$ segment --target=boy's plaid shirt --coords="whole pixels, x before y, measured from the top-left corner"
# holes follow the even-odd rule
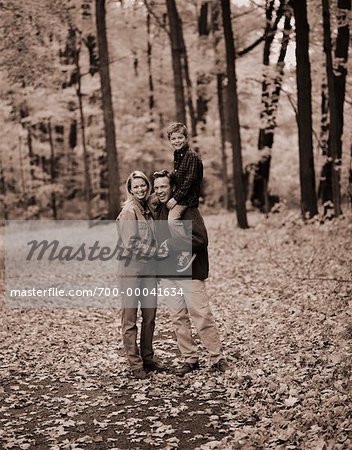
[[[203,164],[198,154],[187,146],[186,146],[179,150],[174,151],[174,172],[176,185],[176,189],[173,198],[181,205],[185,205],[189,207],[198,207],[201,188],[201,184],[203,179]]]

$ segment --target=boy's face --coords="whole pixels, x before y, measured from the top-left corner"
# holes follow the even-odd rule
[[[169,140],[174,150],[180,150],[187,142],[188,141],[186,136],[182,133],[176,132],[172,132],[174,133],[171,133]]]

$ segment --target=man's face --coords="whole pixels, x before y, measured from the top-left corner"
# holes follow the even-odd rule
[[[154,191],[156,195],[161,203],[167,203],[168,201],[171,197],[172,189],[171,191],[170,181],[168,177],[159,177],[154,180]]]
[[[172,132],[169,139],[172,146],[174,150],[179,150],[187,143],[187,139],[185,135],[181,133],[177,132]]]

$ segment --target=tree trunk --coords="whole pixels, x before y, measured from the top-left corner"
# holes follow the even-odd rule
[[[322,0],[323,12],[324,47],[324,50],[326,58],[326,67],[328,91],[330,122],[329,137],[329,154],[331,158],[331,175],[332,199],[335,217],[338,217],[341,213],[340,175],[341,165],[341,154],[339,155],[341,148],[341,135],[339,137],[337,107],[337,101],[335,91],[335,84],[333,70],[332,47],[331,38],[330,15],[330,9],[329,0]]]
[[[329,122],[328,93],[327,88],[326,79],[324,76],[321,88],[321,113],[320,136],[320,147],[322,151],[322,155],[328,156],[329,152],[328,146],[329,136]]]
[[[208,109],[208,104],[209,100],[208,89],[211,78],[202,68],[197,70],[197,123],[202,123],[204,128],[206,124],[206,117]],[[198,19],[198,29],[199,39],[198,48],[200,53],[201,59],[206,58],[206,46],[207,38],[209,34],[208,18],[209,6],[209,0],[204,0],[201,4],[200,13]]]
[[[194,138],[197,134],[197,120],[195,110],[193,105],[192,92],[192,84],[189,72],[189,68],[187,50],[186,45],[184,39],[182,28],[182,23],[181,19],[179,20],[180,26],[180,35],[182,46],[183,71],[186,84],[187,104],[191,122],[191,133]]]
[[[52,134],[52,132],[51,121],[49,117],[48,122],[48,133],[49,137],[50,153],[50,181],[52,186],[54,186],[56,177],[55,162],[55,156],[53,139]],[[53,217],[54,220],[57,220],[57,208],[56,197],[55,192],[51,192],[51,202]]]
[[[307,19],[307,9],[306,0],[295,0],[293,3],[296,27],[296,56],[297,66],[296,70],[297,88],[297,99],[299,151],[300,171],[301,207],[303,218],[311,217],[317,214],[317,202],[315,186],[315,178],[312,135],[312,116],[311,93],[311,81],[309,51],[309,27]]]
[[[246,205],[245,192],[243,182],[243,175],[242,162],[241,145],[240,128],[238,106],[237,86],[235,62],[235,47],[231,19],[230,0],[221,0],[222,11],[224,32],[226,48],[226,60],[228,84],[227,86],[228,92],[228,108],[227,110],[231,127],[231,140],[233,155],[233,174],[236,204],[236,210],[238,225],[243,229],[248,228],[246,209]]]
[[[268,192],[271,158],[271,153],[274,140],[274,133],[276,126],[276,117],[284,70],[284,61],[286,56],[291,28],[291,14],[289,9],[284,12],[285,2],[281,0],[274,26],[272,22],[274,2],[270,2],[267,8],[266,13],[267,26],[265,31],[266,35],[263,56],[263,61],[264,69],[262,87],[262,107],[260,117],[261,127],[259,131],[258,144],[258,148],[261,152],[261,157],[257,164],[255,172],[251,201],[254,206],[258,207],[267,214],[270,208],[269,205]],[[274,39],[278,23],[285,12],[285,17],[283,34],[280,51],[274,75],[269,71],[271,46]]]
[[[329,155],[329,120],[328,95],[326,82],[324,78],[321,88],[321,113],[320,136],[320,146],[324,160],[321,170],[320,179],[319,178],[318,196],[322,201],[324,210],[323,213],[325,217],[330,217],[330,212],[333,208],[332,197],[331,172],[331,159]]]
[[[172,60],[174,87],[176,110],[176,120],[186,125],[186,115],[184,91],[182,68],[182,42],[180,36],[180,21],[176,7],[175,0],[166,0],[167,10],[170,29],[170,37]]]
[[[33,182],[35,178],[35,174],[33,166],[34,166],[34,156],[33,147],[31,123],[28,123],[27,128],[27,140],[28,150],[30,169],[31,181]]]
[[[291,28],[291,14],[289,9],[288,9],[285,16],[283,34],[279,56],[276,64],[275,73],[273,78],[266,76],[266,79],[264,83],[265,87],[263,91],[263,109],[261,115],[261,120],[264,120],[266,126],[260,129],[258,141],[258,149],[261,150],[267,148],[271,150],[274,140],[274,133],[276,126],[276,117],[279,99],[281,92],[282,80],[284,72],[284,63],[288,46]],[[273,85],[275,89],[271,89]]]
[[[203,0],[201,4],[199,17],[198,18],[198,32],[199,36],[208,36],[209,32],[208,23],[208,19],[209,1],[207,0]]]
[[[336,120],[334,121],[336,142],[335,147],[337,159],[337,163],[333,164],[332,149],[329,134],[329,106],[327,88],[326,83],[322,89],[322,108],[321,131],[321,146],[325,161],[322,168],[318,193],[324,205],[324,215],[330,216],[330,210],[334,209],[335,216],[335,205],[333,191],[333,184],[335,184],[335,191],[339,192],[339,178],[337,181],[337,175],[339,176],[342,154],[342,141],[344,117],[343,113],[345,94],[349,38],[348,13],[351,9],[351,0],[337,0],[337,21],[338,25],[335,49],[335,61],[333,73],[329,78],[333,77],[333,85]],[[325,35],[324,48],[326,54],[326,46],[331,47],[331,42],[325,42],[329,38]],[[329,26],[330,21],[325,17],[325,29]],[[339,202],[340,194],[337,198]],[[330,87],[332,83],[330,78]]]
[[[227,167],[226,142],[225,117],[225,111],[224,100],[223,91],[224,93],[223,85],[223,81],[226,75],[219,73],[221,74],[217,74],[217,92],[218,106],[220,125],[221,149],[221,173],[223,184],[223,206],[228,210],[230,206],[229,203],[228,180]]]
[[[4,224],[1,222],[4,220],[8,220],[8,213],[6,205],[6,198],[5,200],[6,192],[6,184],[4,172],[3,168],[3,164],[1,158],[1,153],[0,156],[0,224]]]
[[[147,11],[146,26],[147,24],[147,55],[148,75],[149,97],[149,108],[151,120],[152,121],[153,119],[155,103],[154,92],[154,86],[152,72],[152,55],[151,32],[151,20],[149,11]]]
[[[21,187],[21,191],[22,199],[25,200],[27,195],[26,188],[24,173],[23,164],[22,145],[22,138],[23,137],[19,136],[19,143],[18,147],[19,151],[19,159],[20,173]]]
[[[261,156],[261,158],[256,165],[254,174],[253,189],[250,198],[252,205],[267,213],[266,206],[268,205],[267,196],[268,195],[267,188],[270,168],[272,143],[270,139],[273,135],[265,134],[266,128],[259,128],[258,149],[260,150],[267,149]],[[260,121],[269,120],[267,116],[270,109],[269,105],[270,99],[270,91],[271,83],[269,77],[269,71],[271,47],[277,29],[272,27],[272,22],[275,3],[275,0],[265,1],[265,12],[266,20],[265,35],[263,53],[263,75],[261,99],[261,104]],[[281,8],[282,2],[279,3]]]
[[[89,156],[86,144],[85,125],[82,97],[81,82],[80,58],[81,46],[81,42],[80,37],[78,42],[76,42],[75,55],[75,64],[77,77],[76,92],[77,97],[79,106],[81,135],[83,152],[84,172],[84,188],[86,207],[86,218],[91,221],[92,218],[91,204],[92,194],[92,186],[91,182],[90,169]]]
[[[224,208],[229,209],[230,205],[229,198],[229,192],[227,168],[226,141],[226,121],[225,104],[227,103],[226,92],[224,88],[224,81],[226,77],[224,72],[225,62],[222,57],[222,52],[219,47],[223,42],[223,34],[219,24],[221,20],[220,13],[221,15],[220,6],[217,1],[211,4],[211,19],[213,39],[213,45],[215,57],[215,63],[214,61],[217,83],[217,101],[220,125],[221,171],[221,175],[223,183],[223,204]]]
[[[348,53],[350,38],[349,23],[349,19],[351,8],[351,0],[337,0],[337,18],[338,28],[335,49],[335,61],[333,74],[334,80],[334,86],[336,102],[336,114],[337,118],[336,123],[337,130],[336,133],[337,147],[335,171],[337,172],[338,184],[340,184],[340,177],[342,158],[342,142],[344,122],[344,107],[346,84]],[[335,208],[335,216],[336,214],[336,206]]]
[[[104,120],[104,127],[106,144],[108,179],[108,219],[115,220],[120,209],[120,186],[119,171],[116,144],[114,117],[110,79],[108,46],[106,30],[106,21],[105,0],[96,0],[96,22],[99,53],[99,71],[101,83],[102,101],[102,105]]]
[[[335,53],[335,62],[334,79],[336,102],[338,150],[337,156],[341,161],[342,153],[342,140],[344,120],[344,116],[343,111],[344,107],[347,71],[348,51],[350,38],[349,23],[349,19],[351,8],[351,0],[337,0],[337,6],[338,8],[337,13],[338,31],[336,40]]]
[[[95,76],[94,75],[98,70],[98,59],[96,47],[96,39],[94,35],[90,33],[89,33],[84,41],[85,44],[87,48],[89,55],[89,72],[91,76]]]
[[[350,206],[352,210],[352,142],[351,140],[350,151],[350,162],[348,178],[348,193],[350,205]]]

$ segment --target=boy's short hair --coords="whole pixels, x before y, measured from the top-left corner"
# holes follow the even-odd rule
[[[188,131],[186,126],[182,123],[177,123],[177,122],[169,125],[169,126],[167,129],[167,136],[169,140],[171,135],[171,134],[175,132],[178,133],[182,133],[187,139],[188,135]]]

